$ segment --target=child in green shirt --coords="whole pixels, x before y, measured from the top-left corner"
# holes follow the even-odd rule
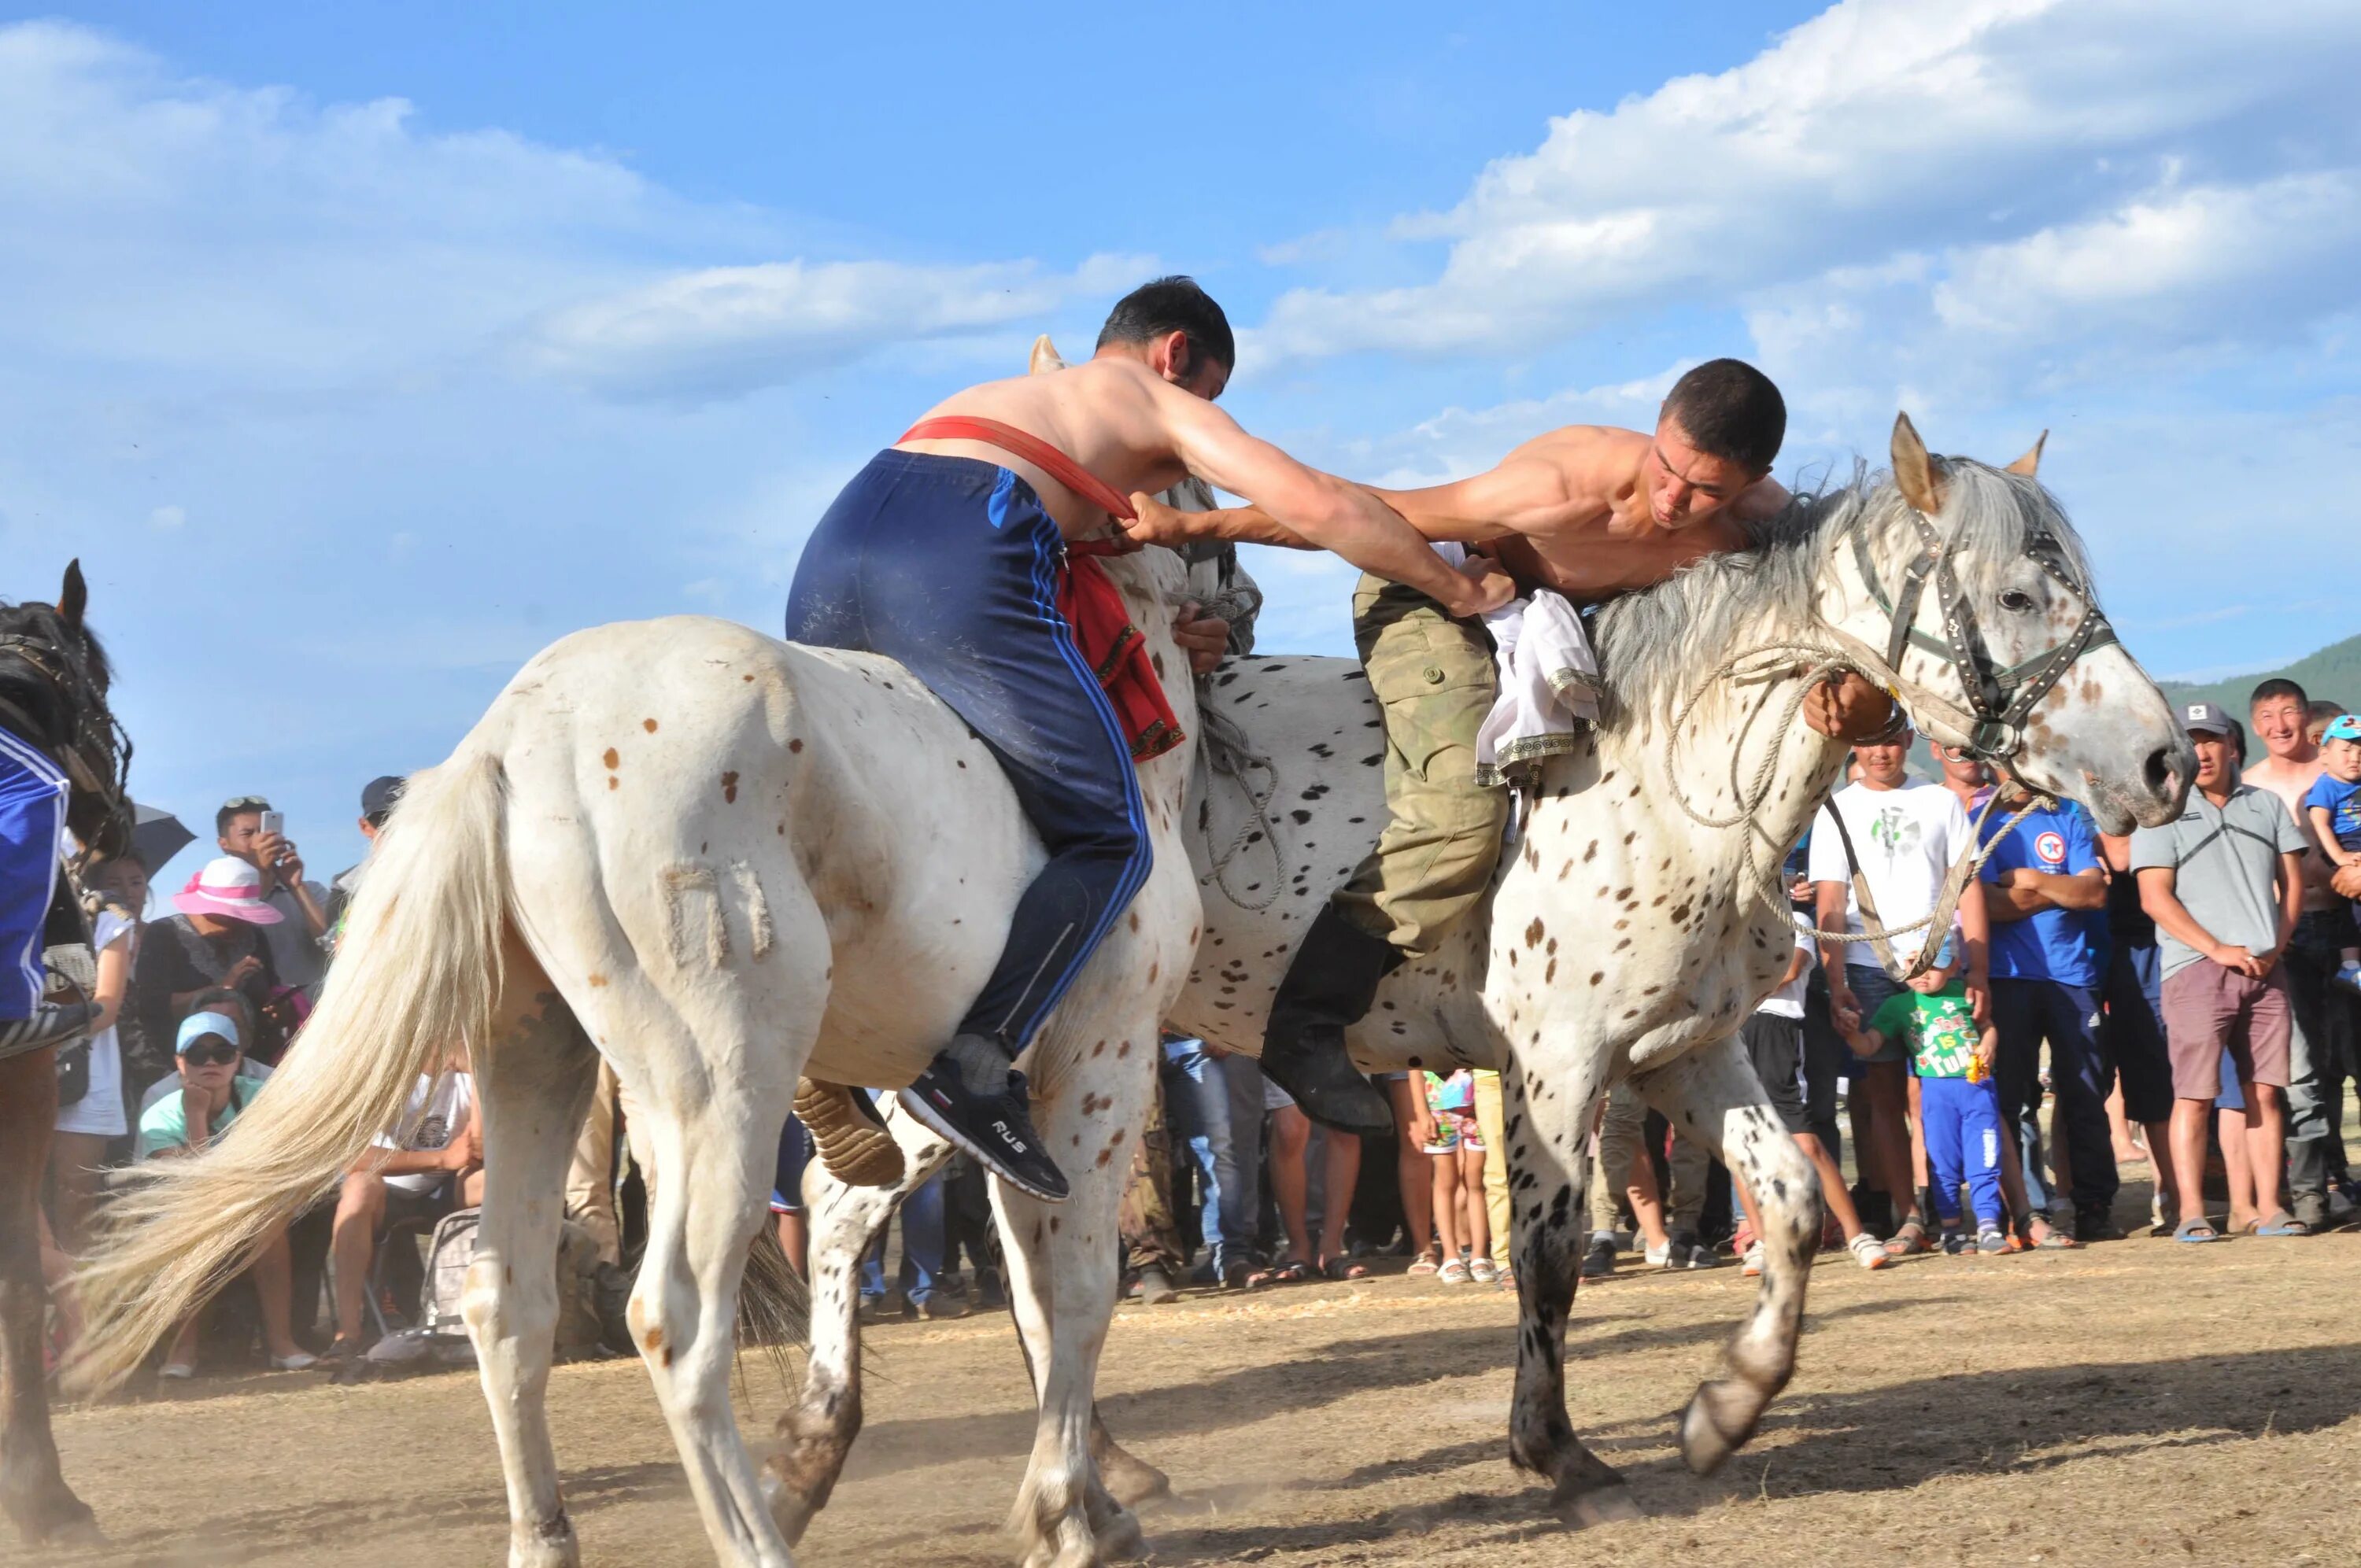
[[[1997,1091],[1991,1070],[1997,1039],[1992,1027],[1978,1025],[1960,978],[1951,977],[1931,991],[1906,990],[1885,1000],[1853,1043],[1855,1053],[1871,1057],[1889,1040],[1902,1041],[1920,1086],[1920,1122],[1945,1252],[1956,1255],[1970,1249],[1961,1229],[1960,1185],[1967,1184],[1978,1225],[1973,1251],[1996,1254],[2008,1250],[2002,1196],[2001,1163],[2004,1152]]]

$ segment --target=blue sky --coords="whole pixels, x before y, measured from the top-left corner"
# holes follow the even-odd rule
[[[1554,423],[1645,422],[1685,364],[1734,352],[1772,371],[1794,410],[1784,472],[1879,452],[1897,405],[1941,448],[2004,460],[2051,428],[2045,474],[2084,531],[2125,641],[2160,674],[2252,665],[2298,654],[2356,630],[2333,576],[2352,548],[2361,394],[2352,278],[2361,249],[2361,7],[2307,0],[2235,9],[2184,0],[1862,0],[1828,9],[1755,4],[1123,8],[670,6],[89,5],[0,27],[0,594],[43,598],[77,552],[117,654],[141,796],[201,819],[226,794],[269,792],[323,873],[358,853],[349,822],[362,781],[438,761],[534,649],[584,623],[695,609],[775,627],[800,538],[847,474],[946,390],[1017,367],[1035,332],[1081,350],[1114,296],[1159,269],[1194,271],[1243,331],[1234,411],[1312,461],[1374,481],[1464,474]],[[1316,560],[1264,556],[1268,647],[1345,651],[1348,573]]]

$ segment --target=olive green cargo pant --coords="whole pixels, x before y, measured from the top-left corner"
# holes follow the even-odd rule
[[[1383,780],[1390,817],[1376,848],[1332,900],[1344,919],[1414,957],[1435,951],[1449,926],[1481,900],[1495,871],[1509,810],[1508,792],[1476,783],[1477,733],[1499,692],[1491,640],[1478,622],[1452,619],[1436,601],[1411,588],[1365,575],[1354,599],[1356,641],[1372,689],[1381,706],[1387,740]]]

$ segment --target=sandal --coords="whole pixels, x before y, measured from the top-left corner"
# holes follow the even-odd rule
[[[1346,1281],[1368,1278],[1370,1272],[1365,1265],[1350,1259],[1325,1258],[1318,1266],[1318,1271],[1325,1279],[1333,1281]]]
[[[1249,1276],[1246,1282],[1246,1288],[1253,1289],[1273,1285],[1302,1283],[1310,1277],[1312,1266],[1307,1261],[1301,1259],[1289,1259]]]
[[[1433,1276],[1438,1273],[1440,1266],[1433,1253],[1430,1251],[1421,1250],[1408,1267],[1407,1274],[1412,1277]]]
[[[1925,1224],[1916,1218],[1905,1222],[1892,1237],[1883,1244],[1883,1251],[1889,1258],[1902,1258],[1931,1251]]]
[[[2268,1217],[2250,1221],[2244,1228],[2245,1234],[2257,1237],[2268,1238],[2309,1236],[2312,1233],[2310,1226],[2281,1210]]]
[[[1473,1277],[1468,1264],[1463,1260],[1454,1259],[1442,1265],[1437,1272],[1438,1282],[1449,1285],[1462,1285],[1471,1283]]]
[[[2172,1232],[2172,1240],[2181,1243],[2199,1244],[2218,1242],[2224,1239],[2210,1221],[2202,1216],[2193,1216],[2180,1222]]]
[[[2071,1250],[2080,1248],[2079,1240],[2044,1221],[2028,1220],[2018,1233],[2026,1250]],[[2031,1234],[2032,1225],[2037,1223],[2043,1226],[2044,1234],[2036,1239]]]
[[[1490,1285],[1499,1283],[1500,1272],[1489,1256],[1477,1256],[1469,1262],[1470,1276],[1475,1283]]]

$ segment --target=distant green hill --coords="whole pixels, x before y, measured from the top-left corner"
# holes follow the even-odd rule
[[[2165,681],[2161,687],[2175,705],[2208,700],[2218,704],[2234,718],[2244,723],[2253,688],[2267,678],[2282,677],[2295,680],[2312,698],[2334,700],[2351,708],[2361,704],[2361,635],[2354,636],[2314,652],[2283,668],[2258,671],[2203,685]]]

